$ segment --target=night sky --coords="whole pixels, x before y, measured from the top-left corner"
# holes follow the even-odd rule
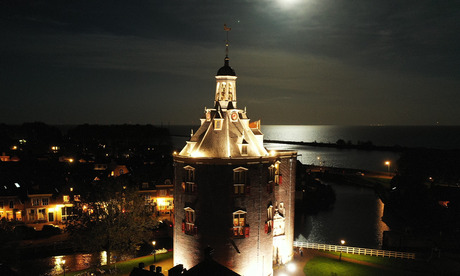
[[[290,0],[216,1],[132,0],[116,1],[94,0],[0,0],[0,122],[11,124],[40,121],[50,124],[188,124],[198,124],[204,108],[213,106],[216,72],[222,66],[225,55],[225,41],[224,22],[230,27],[230,64],[237,73],[238,108],[246,107],[251,120],[262,119],[262,124],[413,125],[460,125],[460,1],[363,0],[359,1],[319,0]]]

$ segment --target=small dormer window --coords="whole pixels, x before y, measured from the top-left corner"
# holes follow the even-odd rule
[[[248,154],[248,146],[247,144],[243,144],[241,148],[241,155],[243,156],[247,156]]]
[[[220,119],[214,119],[214,130],[222,130],[222,121],[224,120]]]

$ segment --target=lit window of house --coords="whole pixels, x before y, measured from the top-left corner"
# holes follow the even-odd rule
[[[34,221],[35,219],[35,209],[29,209],[27,215],[28,213],[28,220],[30,221]]]
[[[158,190],[158,196],[159,196],[163,197],[167,195],[167,190],[165,189],[162,189]]]
[[[249,237],[249,226],[246,225],[246,212],[241,210],[239,210],[233,213],[233,230],[232,232],[234,237],[242,238],[247,237]]]
[[[237,195],[241,195],[249,192],[249,190],[247,184],[247,173],[248,169],[241,167],[234,169],[233,178],[234,194]]]
[[[63,202],[67,203],[68,202],[70,201],[70,196],[68,195],[64,195],[63,198]]]
[[[42,198],[42,205],[46,206],[49,205],[49,198]]]
[[[32,198],[32,206],[39,206],[40,204],[40,199],[38,198]]]
[[[185,209],[184,207],[185,213],[185,219],[182,226],[183,232],[189,235],[193,235],[197,234],[197,229],[195,225],[195,212],[192,208],[188,207],[186,207]]]
[[[195,168],[194,168],[190,166],[186,166],[185,168],[184,166],[185,172],[185,180],[183,184],[183,188],[186,193],[195,193],[196,191],[195,174]]]
[[[38,209],[38,220],[46,220],[46,209]]]

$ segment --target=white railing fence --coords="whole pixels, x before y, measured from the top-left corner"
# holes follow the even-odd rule
[[[355,254],[375,256],[386,257],[402,258],[407,259],[415,259],[415,253],[402,252],[394,251],[382,250],[365,248],[353,247],[341,245],[335,245],[312,243],[306,242],[294,241],[294,247],[298,247],[310,249],[339,252]]]

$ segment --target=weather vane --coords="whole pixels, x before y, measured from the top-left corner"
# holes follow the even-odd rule
[[[231,28],[226,25],[228,24],[224,24],[224,31],[226,31],[226,57],[228,57],[228,51],[229,45],[228,34],[231,29]]]

